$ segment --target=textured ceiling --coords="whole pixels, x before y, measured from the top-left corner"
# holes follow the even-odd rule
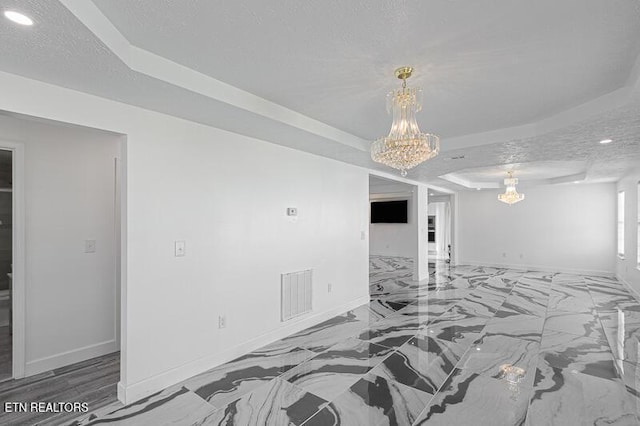
[[[582,161],[539,161],[541,162],[520,163],[496,166],[481,167],[459,171],[455,173],[462,178],[472,181],[490,181],[501,182],[506,176],[508,171],[513,171],[514,177],[524,180],[533,180],[555,178],[582,173],[586,167],[586,162]]]
[[[438,181],[443,187],[458,188],[436,177],[453,173],[472,173],[474,169],[481,167],[498,173],[507,166],[531,163],[537,163],[531,170],[535,173],[534,179],[557,177],[557,173],[549,170],[550,160],[565,162],[565,175],[581,168],[575,165],[583,162],[586,182],[613,182],[623,176],[630,170],[640,168],[640,97],[636,95],[635,99],[628,104],[561,129],[531,138],[519,139],[477,147],[473,147],[450,151],[418,167],[413,173],[418,180]],[[610,137],[614,142],[603,146],[599,140]],[[463,160],[450,160],[458,156],[464,156]],[[525,184],[527,177],[522,175],[521,182]]]
[[[633,93],[615,108],[594,113],[529,137],[513,136],[484,140],[477,133],[536,121],[629,84],[640,47],[640,2],[585,0],[522,2],[487,0],[465,3],[453,0],[432,1],[276,2],[242,2],[143,0],[137,1],[95,0],[97,17],[110,21],[137,50],[117,53],[77,8],[93,6],[92,2],[20,0],[0,0],[0,7],[20,9],[35,18],[35,27],[22,28],[0,18],[0,70],[147,108],[353,164],[384,171],[391,170],[370,161],[365,140],[387,133],[390,121],[384,110],[384,94],[397,84],[391,74],[396,65],[411,64],[417,68],[415,82],[425,88],[425,108],[419,117],[422,128],[443,134],[441,155],[411,171],[410,178],[455,190],[459,187],[438,177],[473,168],[550,161],[577,161],[583,163],[587,181],[613,181],[640,164],[640,95]],[[162,76],[172,75],[137,70],[122,59],[139,52],[139,47],[170,59],[161,66],[189,66],[207,78],[199,88],[226,82],[273,102],[274,110],[282,116],[297,111],[307,115],[278,119]],[[455,149],[446,136],[465,135],[470,142],[465,149]],[[312,119],[334,126],[316,131],[298,123]],[[607,147],[594,143],[606,136],[616,140]],[[276,110],[279,104],[295,111]],[[464,155],[462,160],[447,159]]]
[[[443,178],[470,188],[480,188],[501,187],[508,171],[512,171],[515,178],[519,179],[521,185],[525,185],[572,182],[577,181],[582,181],[585,177],[588,165],[586,161],[573,161],[569,160],[561,161],[554,160],[550,161],[536,161],[523,163],[492,165],[459,170],[448,175],[442,176]]]
[[[413,65],[417,71],[412,81],[425,89],[425,108],[421,116],[424,128],[446,137],[474,133],[526,123],[554,113],[619,88],[626,80],[640,48],[640,3],[636,0],[610,2],[599,0],[538,0],[534,1],[490,0],[462,1],[332,0],[314,2],[294,0],[258,1],[95,0],[94,2],[127,39],[133,44],[366,139],[374,139],[388,132],[389,119],[384,108],[384,94],[398,84],[392,71],[400,65]]]

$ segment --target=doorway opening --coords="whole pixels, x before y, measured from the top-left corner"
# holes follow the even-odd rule
[[[414,198],[415,186],[405,183],[370,175],[369,180],[369,193],[370,209],[369,226],[370,296],[399,292],[413,280],[417,263],[418,252],[416,243],[417,229],[417,221],[414,210]],[[387,281],[379,279],[392,272],[396,280]]]
[[[430,268],[452,263],[454,252],[452,234],[452,198],[451,194],[442,193],[434,190],[429,190],[428,205],[428,231],[428,251]]]
[[[18,387],[22,378],[74,365],[84,365],[99,357],[107,359],[113,376],[113,394],[118,379],[117,362],[120,345],[120,267],[122,226],[121,221],[122,175],[124,168],[121,163],[126,137],[120,134],[0,110],[0,262],[0,381],[13,379]]]
[[[12,339],[12,274],[13,252],[13,179],[12,175],[13,167],[13,151],[0,148],[0,381],[4,381],[12,378],[12,352],[13,348]]]

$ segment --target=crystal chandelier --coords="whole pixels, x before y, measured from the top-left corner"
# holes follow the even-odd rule
[[[407,88],[406,81],[411,75],[414,70],[410,67],[400,67],[395,72],[396,77],[403,81],[401,89],[391,91],[387,96],[387,110],[393,117],[392,125],[388,136],[380,138],[373,143],[371,149],[371,156],[374,161],[399,170],[402,176],[406,176],[408,170],[427,160],[439,154],[439,137],[435,135],[421,132],[416,121],[416,113],[421,110],[422,90],[418,88]]]
[[[524,194],[519,194],[516,190],[515,186],[518,182],[518,178],[513,178],[513,171],[507,171],[508,178],[504,179],[504,183],[506,187],[505,193],[497,195],[499,200],[510,205],[521,201],[525,198]]]

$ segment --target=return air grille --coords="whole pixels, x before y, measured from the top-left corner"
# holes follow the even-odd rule
[[[281,275],[281,318],[283,322],[306,313],[311,312],[312,308],[312,269],[284,274]]]

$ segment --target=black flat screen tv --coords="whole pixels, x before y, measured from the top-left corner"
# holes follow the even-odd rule
[[[408,223],[408,205],[407,200],[398,200],[396,201],[381,201],[371,202],[371,223]]]

